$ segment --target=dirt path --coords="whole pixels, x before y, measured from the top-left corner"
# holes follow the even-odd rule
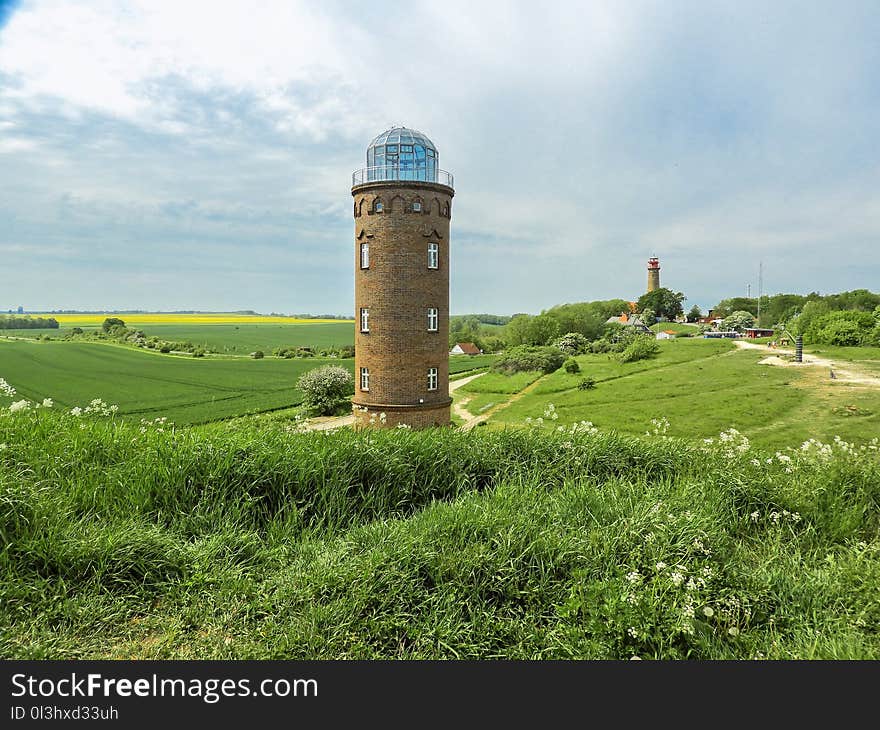
[[[771,349],[766,346],[737,340],[733,343],[740,349],[756,350],[769,354],[759,362],[759,364],[786,367],[801,367],[805,366],[822,367],[828,370],[829,382],[857,384],[876,388],[880,388],[880,376],[861,370],[858,366],[851,363],[845,368],[841,368],[832,361],[806,352],[803,355],[803,364],[779,357],[779,355],[795,355],[794,351],[787,349]],[[833,380],[831,376],[832,371],[834,375]]]
[[[511,398],[504,402],[496,405],[488,409],[483,413],[475,416],[466,411],[463,407],[455,412],[466,422],[460,427],[464,430],[469,430],[481,423],[486,421],[492,416],[514,403],[536,388],[543,380],[546,376],[542,376],[517,393],[513,394]],[[455,405],[462,406],[471,399],[464,399]]]
[[[334,417],[322,417],[310,419],[305,426],[307,430],[318,431],[323,431],[332,430],[352,425],[354,424],[354,414],[348,414],[344,416]],[[483,372],[456,380],[450,382],[449,387],[450,393],[484,374]],[[459,410],[460,404],[454,402],[453,407],[455,413],[465,420],[471,416],[463,409]]]

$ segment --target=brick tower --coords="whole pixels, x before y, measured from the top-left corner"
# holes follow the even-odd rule
[[[660,288],[660,269],[659,258],[655,257],[651,257],[648,261],[648,273],[647,292],[650,292]]]
[[[355,381],[354,412],[359,426],[395,427],[402,423],[414,428],[449,425],[451,400],[448,387],[449,277],[449,235],[453,192],[453,175],[438,168],[438,150],[425,135],[404,127],[394,127],[376,137],[367,149],[367,167],[353,173],[352,188],[355,225]]]

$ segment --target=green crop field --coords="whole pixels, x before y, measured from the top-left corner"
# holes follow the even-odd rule
[[[168,341],[188,341],[219,353],[246,355],[254,350],[263,350],[267,355],[279,347],[324,347],[354,345],[354,325],[351,321],[323,322],[298,322],[287,324],[268,324],[244,322],[236,324],[228,323],[140,323],[129,325],[133,328],[143,330],[147,336],[155,336]],[[71,331],[72,326],[62,326],[56,329],[14,330],[0,330],[0,334],[8,337],[31,338],[47,335],[53,339],[60,338]],[[86,332],[94,331],[99,328],[86,326],[81,328]]]
[[[189,341],[219,353],[244,354],[261,349],[268,355],[272,350],[282,347],[311,347],[350,346],[354,344],[354,323],[345,321],[337,323],[256,324],[156,324],[142,327],[146,334],[170,341]]]
[[[492,423],[523,424],[526,418],[540,418],[551,403],[558,415],[552,426],[571,424],[583,420],[626,433],[641,434],[652,429],[651,419],[667,418],[671,435],[695,439],[709,438],[733,426],[755,442],[768,447],[779,447],[811,438],[830,440],[835,436],[862,443],[880,434],[880,389],[843,384],[829,386],[824,369],[795,369],[757,365],[766,353],[759,351],[738,351],[728,340],[678,339],[661,343],[661,354],[654,359],[622,364],[607,355],[588,355],[577,357],[582,372],[574,375],[559,371],[543,378],[535,388],[489,419]],[[578,390],[578,382],[588,374],[597,381],[593,390]]]
[[[38,401],[48,397],[62,407],[84,406],[95,397],[119,406],[121,416],[134,419],[165,417],[177,423],[197,423],[296,405],[302,402],[302,395],[295,387],[296,380],[304,371],[328,363],[337,363],[353,371],[353,360],[215,359],[199,359],[168,356],[123,347],[93,343],[47,342],[43,343],[0,341],[0,375],[17,389],[18,397]],[[8,405],[8,399],[0,398],[1,405]]]

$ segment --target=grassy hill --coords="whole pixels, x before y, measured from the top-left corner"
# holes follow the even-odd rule
[[[730,341],[685,338],[661,342],[657,358],[622,364],[609,355],[588,355],[577,357],[582,373],[573,375],[560,370],[544,378],[523,397],[510,396],[511,404],[492,417],[490,423],[523,425],[527,418],[539,418],[553,404],[557,418],[544,424],[549,428],[588,420],[601,427],[639,435],[653,429],[652,419],[667,419],[670,435],[695,439],[705,438],[733,426],[757,443],[772,449],[816,438],[831,440],[836,436],[861,443],[880,433],[880,389],[844,386],[829,387],[825,371],[758,366],[758,362],[768,353],[736,350]],[[591,390],[578,390],[578,383],[587,375],[594,377],[597,386]]]
[[[0,414],[0,569],[0,653],[7,658],[666,658],[880,658],[880,490],[878,446],[820,445],[774,454],[754,450],[732,434],[709,445],[580,429],[543,430],[292,433],[289,424],[256,421],[167,430],[42,410]]]

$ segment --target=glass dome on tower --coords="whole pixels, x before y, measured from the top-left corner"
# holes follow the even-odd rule
[[[357,185],[367,182],[387,180],[406,180],[430,182],[437,182],[452,187],[452,175],[439,169],[439,156],[436,146],[428,137],[419,131],[403,127],[393,127],[376,136],[367,148],[366,169],[355,172],[352,184]]]

